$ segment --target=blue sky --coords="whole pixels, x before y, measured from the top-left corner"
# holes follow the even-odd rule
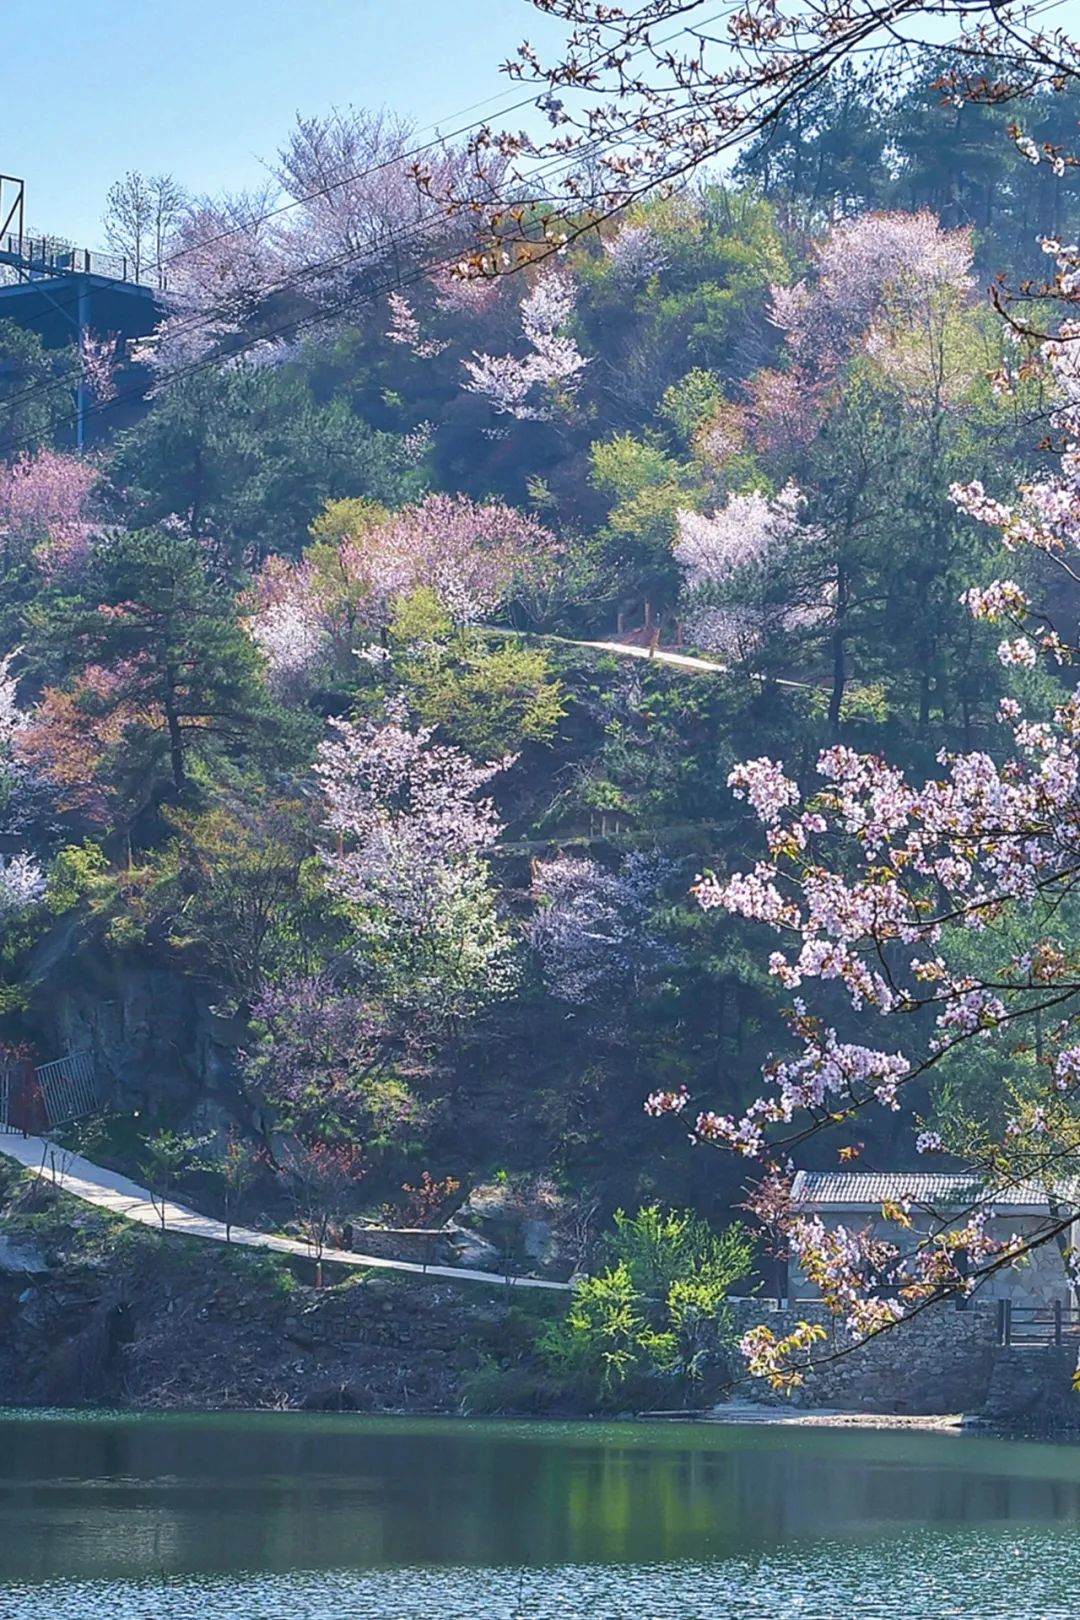
[[[101,215],[108,186],[128,169],[172,173],[189,191],[210,193],[262,185],[293,117],[350,105],[387,106],[408,115],[425,131],[494,114],[526,93],[497,70],[524,36],[550,52],[562,36],[562,26],[542,17],[527,0],[62,0],[58,9],[36,0],[2,0],[0,170],[27,180],[28,225],[91,247],[102,245]],[[1080,0],[1059,0],[1050,22],[1074,31],[1080,28]],[[527,116],[519,112],[506,121],[518,126]]]
[[[28,223],[89,246],[102,245],[100,218],[108,185],[127,169],[171,173],[191,191],[212,192],[260,184],[293,117],[347,105],[387,105],[414,118],[419,125],[452,128],[451,115],[491,96],[497,100],[466,119],[485,116],[522,95],[497,69],[521,39],[556,41],[561,32],[523,0],[77,0],[46,8],[40,0],[3,0],[1,170],[27,180]]]

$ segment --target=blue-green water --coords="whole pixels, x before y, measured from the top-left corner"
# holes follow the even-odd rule
[[[948,1434],[655,1425],[540,1425],[274,1416],[167,1418],[59,1416],[0,1418],[0,1620],[499,1620],[893,1620],[942,1620],[1075,1620],[1080,1614],[1080,1448]]]

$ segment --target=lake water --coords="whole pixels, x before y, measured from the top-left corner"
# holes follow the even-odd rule
[[[0,1415],[0,1620],[421,1620],[893,1620],[943,1620],[1075,1620],[1080,1613],[1080,1448],[953,1434],[663,1425],[477,1423],[298,1416],[114,1417]]]

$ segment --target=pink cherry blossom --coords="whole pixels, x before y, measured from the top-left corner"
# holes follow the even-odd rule
[[[94,532],[90,511],[93,494],[102,477],[93,464],[79,457],[44,449],[33,455],[23,455],[0,469],[0,542],[27,552],[34,549],[43,568],[51,574],[75,568],[84,558]]]
[[[824,239],[815,245],[812,277],[789,287],[773,287],[772,319],[787,335],[789,345],[799,363],[827,369],[835,366],[865,340],[876,317],[887,303],[894,315],[906,308],[920,308],[937,295],[964,294],[971,288],[972,243],[970,230],[945,231],[934,214],[926,210],[913,213],[866,213],[834,225]]]

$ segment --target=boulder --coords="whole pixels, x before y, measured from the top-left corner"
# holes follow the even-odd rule
[[[450,1251],[450,1264],[469,1269],[492,1272],[497,1275],[503,1272],[503,1251],[477,1232],[454,1225],[445,1229]]]
[[[543,1274],[559,1269],[561,1256],[558,1236],[551,1220],[539,1218],[535,1215],[522,1220],[520,1236],[520,1247],[523,1256],[532,1268]]]
[[[512,1258],[514,1272],[564,1277],[570,1268],[560,1240],[560,1223],[566,1212],[564,1202],[550,1182],[542,1179],[512,1185],[501,1182],[487,1183],[474,1188],[455,1216],[453,1226],[460,1231],[471,1233],[495,1254],[492,1262],[467,1262],[481,1269],[505,1270],[507,1255]]]

